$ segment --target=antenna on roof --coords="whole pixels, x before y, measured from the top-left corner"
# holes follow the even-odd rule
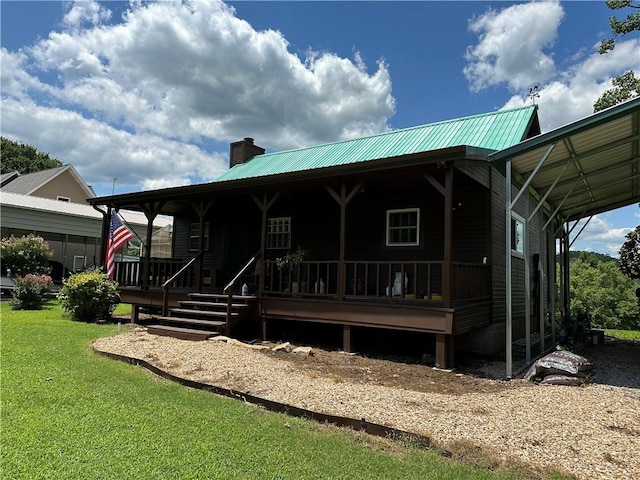
[[[536,84],[536,85],[530,88],[529,91],[528,97],[532,100],[533,105],[537,104],[536,103],[536,98],[540,97],[538,90],[539,88],[539,84]]]

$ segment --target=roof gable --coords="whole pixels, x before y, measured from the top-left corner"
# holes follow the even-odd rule
[[[493,151],[502,150],[518,143],[526,138],[537,117],[537,106],[531,105],[514,109],[493,112],[387,132],[371,136],[285,151],[259,155],[244,163],[236,165],[215,179],[214,182],[220,182],[304,171],[397,157],[459,146],[468,146]]]
[[[85,192],[87,197],[94,197],[95,193],[83,180],[72,165],[66,165],[58,167],[25,174],[20,174],[7,183],[2,185],[4,191],[8,192],[31,195],[39,189],[53,181],[61,175],[68,171],[81,190]]]

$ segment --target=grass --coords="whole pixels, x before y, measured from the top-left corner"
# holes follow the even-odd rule
[[[604,334],[615,338],[623,340],[640,341],[640,331],[634,330],[625,330],[605,329]]]
[[[296,479],[437,479],[541,478],[530,470],[512,466],[473,467],[431,451],[388,441],[376,440],[366,435],[268,412],[240,402],[191,389],[160,379],[143,369],[96,355],[91,348],[92,339],[117,333],[117,326],[77,323],[66,318],[57,303],[53,302],[40,311],[12,311],[7,302],[0,302],[1,365],[1,425],[0,478],[7,479]]]

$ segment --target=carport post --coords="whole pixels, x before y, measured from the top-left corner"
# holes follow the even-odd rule
[[[511,182],[512,169],[511,160],[507,158],[506,163],[506,226],[505,250],[506,290],[506,312],[505,323],[506,337],[505,341],[506,363],[506,377],[510,379],[512,375],[512,285],[511,247],[511,226],[512,206],[511,197],[512,193]]]

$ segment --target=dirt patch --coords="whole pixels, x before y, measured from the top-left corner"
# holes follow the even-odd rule
[[[289,364],[298,370],[304,370],[310,377],[331,377],[335,383],[348,382],[369,385],[384,386],[419,392],[429,392],[458,395],[472,392],[479,393],[495,392],[505,388],[506,382],[482,378],[482,373],[478,370],[475,375],[464,374],[461,372],[452,374],[451,370],[443,370],[417,363],[409,363],[403,359],[385,359],[368,357],[336,351],[331,351],[314,347],[311,354],[307,356],[279,351],[268,350],[264,354]],[[272,348],[276,344],[266,344]]]

